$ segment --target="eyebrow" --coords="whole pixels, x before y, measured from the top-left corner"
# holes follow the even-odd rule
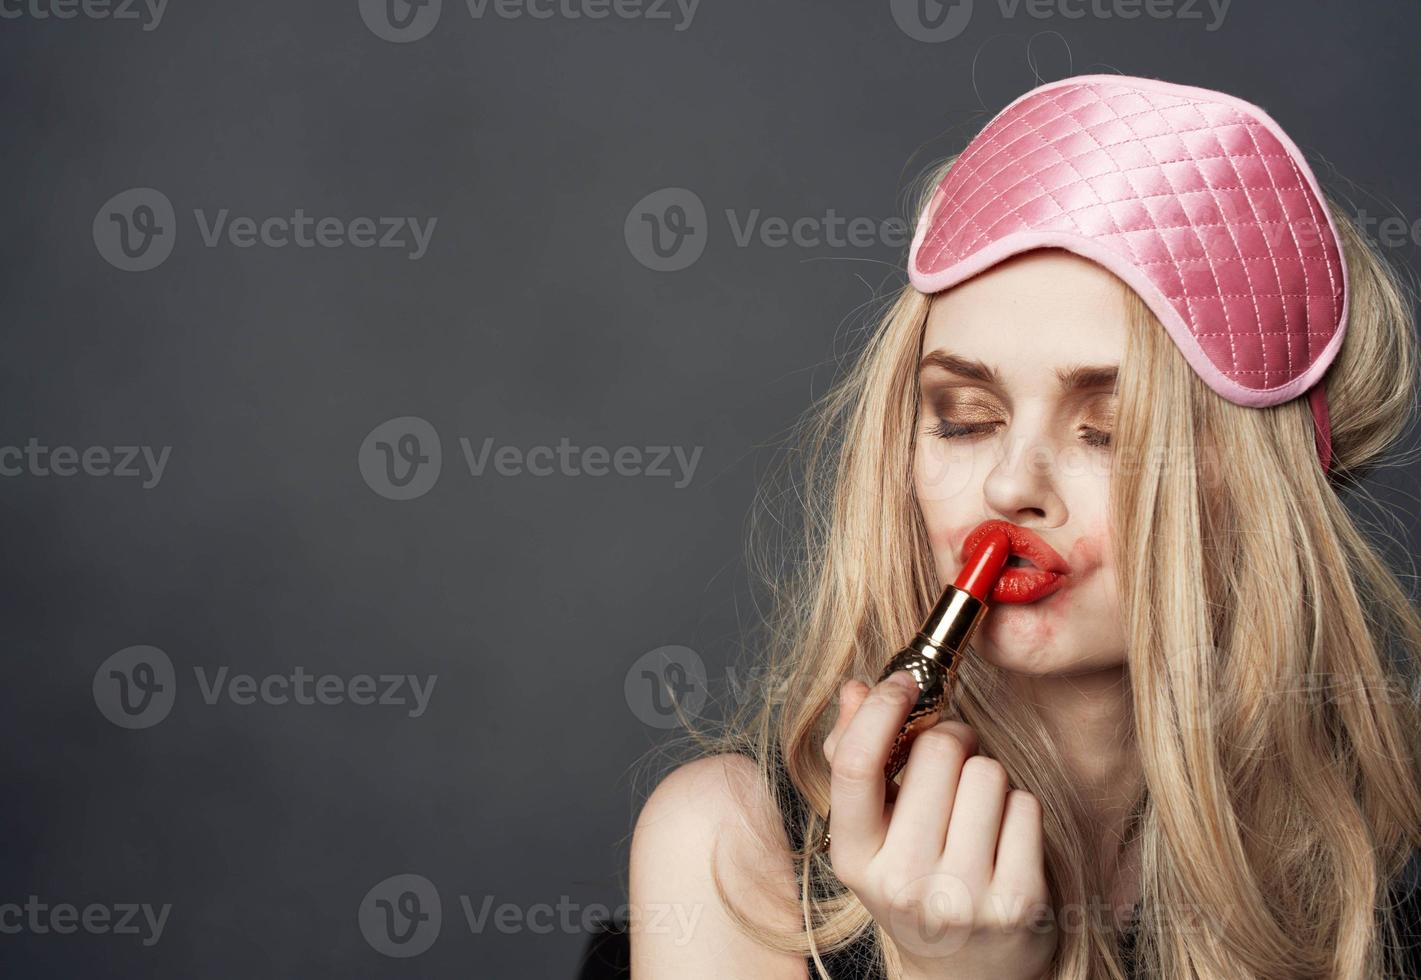
[[[930,352],[923,356],[919,366],[920,371],[935,366],[954,374],[986,384],[1003,386],[1001,377],[995,368],[977,360],[964,357],[939,349]],[[1067,392],[1091,388],[1115,387],[1118,377],[1118,365],[1075,365],[1065,368],[1057,368],[1054,373],[1060,387]]]

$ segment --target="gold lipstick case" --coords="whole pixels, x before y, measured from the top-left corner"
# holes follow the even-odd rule
[[[895,741],[885,768],[885,779],[892,780],[905,765],[912,740],[922,731],[936,724],[947,706],[955,686],[958,659],[987,610],[986,604],[965,590],[949,585],[915,636],[888,663],[879,676],[879,682],[901,669],[907,669],[918,684],[919,695]],[[826,813],[824,831],[816,845],[816,852],[826,852],[830,843],[830,813]]]

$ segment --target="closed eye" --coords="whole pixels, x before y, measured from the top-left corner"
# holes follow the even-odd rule
[[[927,433],[945,439],[963,438],[990,432],[999,422],[962,424],[939,418],[928,423]],[[1092,447],[1105,448],[1111,446],[1111,433],[1091,427],[1083,426],[1080,430],[1081,440]]]
[[[939,418],[929,424],[928,433],[946,439],[957,438],[989,432],[997,423],[979,423],[965,424],[955,423]]]
[[[1108,447],[1111,443],[1111,433],[1090,427],[1082,427],[1081,432],[1083,441],[1090,445],[1101,448]]]

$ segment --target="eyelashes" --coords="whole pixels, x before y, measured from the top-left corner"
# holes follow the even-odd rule
[[[951,422],[945,419],[938,418],[929,422],[926,430],[929,435],[944,439],[965,438],[990,432],[998,423],[993,422],[964,424]],[[1081,426],[1079,430],[1082,441],[1095,448],[1108,448],[1111,444],[1111,433],[1089,426]]]
[[[1111,433],[1088,426],[1081,426],[1082,440],[1088,444],[1098,448],[1108,448],[1111,444]]]
[[[995,423],[960,424],[951,422],[945,419],[939,418],[929,423],[927,430],[929,434],[945,439],[958,438],[982,433],[990,430]]]

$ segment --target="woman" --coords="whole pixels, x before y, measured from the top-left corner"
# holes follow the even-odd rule
[[[1122,76],[1086,76],[1033,89],[994,118],[957,159],[931,173],[904,286],[853,368],[811,419],[799,492],[809,520],[771,622],[759,699],[736,713],[727,732],[661,782],[640,813],[630,855],[631,963],[635,977],[1119,978],[1369,977],[1421,974],[1405,948],[1417,913],[1404,868],[1421,841],[1417,706],[1409,694],[1421,645],[1421,620],[1388,563],[1363,537],[1340,497],[1403,431],[1417,391],[1409,306],[1393,274],[1321,189],[1294,145],[1260,109],[1217,92]],[[959,670],[953,713],[917,738],[896,784],[883,780],[884,760],[917,692],[895,676],[870,684],[962,566],[965,535],[985,519],[1010,521],[1061,571],[1062,586],[1030,602],[993,605]],[[833,839],[826,854],[813,847],[832,811]]]

